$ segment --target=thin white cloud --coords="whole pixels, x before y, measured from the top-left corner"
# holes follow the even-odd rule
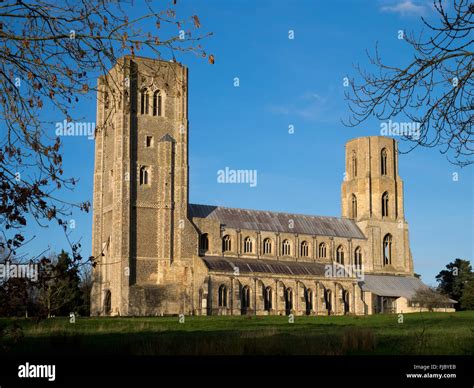
[[[383,12],[390,13],[394,13],[398,14],[402,16],[421,16],[425,15],[428,9],[425,5],[416,4],[410,0],[404,0],[395,4],[383,6],[379,9]]]
[[[274,114],[288,116],[294,116],[303,118],[307,120],[327,120],[333,110],[333,105],[330,98],[321,96],[320,94],[312,92],[308,92],[299,96],[295,101],[280,105],[271,105],[267,106],[267,110]]]

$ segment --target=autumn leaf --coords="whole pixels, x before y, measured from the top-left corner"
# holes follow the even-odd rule
[[[208,59],[210,64],[214,64],[215,62],[214,55],[210,54],[212,55],[209,55]]]
[[[196,28],[200,28],[201,24],[200,26],[200,22],[198,16],[194,15],[195,16],[192,16],[194,23],[194,24]]]

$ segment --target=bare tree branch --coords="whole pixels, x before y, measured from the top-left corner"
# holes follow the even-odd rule
[[[425,18],[421,19],[423,25],[431,32],[427,39],[409,33],[403,38],[414,51],[414,58],[406,67],[389,66],[382,61],[377,44],[374,56],[368,55],[371,65],[377,68],[375,75],[363,70],[360,66],[355,66],[361,81],[350,80],[350,89],[345,94],[351,114],[344,124],[350,126],[356,126],[373,116],[380,120],[388,120],[400,115],[418,124],[419,128],[416,135],[403,133],[403,139],[408,141],[410,145],[408,152],[418,146],[427,147],[437,147],[454,165],[465,166],[473,163],[474,142],[472,128],[474,121],[473,115],[474,105],[473,86],[474,82],[473,71],[472,18],[474,6],[467,0],[455,0],[451,15],[444,9],[442,0],[434,0],[434,7],[439,17],[440,26],[431,25]]]

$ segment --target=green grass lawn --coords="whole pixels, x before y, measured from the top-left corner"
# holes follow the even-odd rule
[[[403,315],[403,323],[399,323],[399,315],[379,315],[359,317],[346,316],[334,317],[295,317],[295,323],[289,323],[288,317],[281,316],[259,317],[186,317],[184,323],[179,323],[178,317],[122,318],[77,318],[75,323],[70,323],[68,318],[54,318],[37,322],[33,320],[0,318],[0,326],[3,330],[0,339],[0,352],[18,355],[72,354],[77,355],[97,354],[112,355],[240,355],[246,354],[263,355],[328,355],[361,354],[407,355],[420,354],[459,355],[474,355],[474,311],[451,313],[416,313]],[[22,330],[12,328],[18,325]]]

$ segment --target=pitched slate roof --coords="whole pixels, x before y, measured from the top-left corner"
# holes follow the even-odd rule
[[[301,262],[260,259],[251,259],[224,257],[205,256],[207,257],[201,257],[205,264],[210,271],[233,273],[235,273],[235,268],[238,268],[240,274],[261,273],[291,275],[306,275],[323,277],[325,273],[325,264],[310,262]]]
[[[335,217],[316,216],[276,212],[256,210],[252,210],[205,205],[191,204],[189,206],[190,217],[199,218],[206,218],[219,221],[224,226],[230,228],[286,233],[294,233],[312,235],[340,237],[346,238],[365,239],[366,237],[353,220]]]
[[[365,275],[364,280],[358,283],[363,291],[369,291],[379,296],[396,297],[404,297],[408,299],[413,297],[418,289],[427,287],[421,280],[415,277],[409,276],[376,275]]]

